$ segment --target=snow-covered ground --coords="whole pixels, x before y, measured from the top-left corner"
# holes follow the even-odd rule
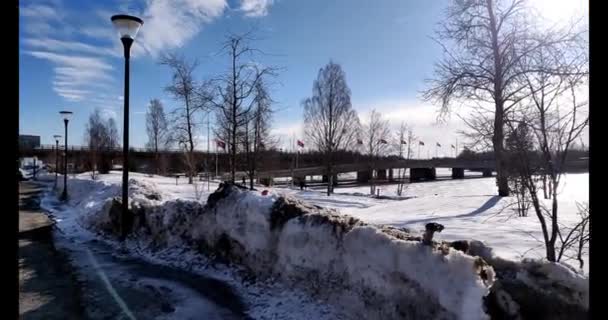
[[[69,251],[77,268],[88,270],[94,274],[100,273],[99,269],[103,269],[106,283],[94,288],[103,291],[110,286],[116,301],[123,301],[120,309],[127,310],[137,307],[128,305],[128,297],[120,295],[120,288],[127,292],[142,289],[139,287],[168,287],[173,292],[171,298],[175,307],[175,312],[156,317],[156,319],[198,319],[202,317],[212,319],[223,319],[218,314],[218,308],[210,305],[208,300],[194,294],[191,289],[178,282],[151,278],[142,278],[134,282],[129,280],[140,276],[126,271],[134,269],[128,264],[119,264],[120,260],[127,257],[135,257],[151,263],[169,266],[221,281],[233,288],[243,301],[247,310],[247,315],[254,319],[347,319],[345,315],[327,303],[313,298],[302,290],[286,286],[271,279],[253,282],[245,278],[240,267],[220,264],[211,261],[194,250],[181,245],[155,250],[150,250],[141,246],[139,242],[129,240],[123,244],[99,234],[87,227],[93,217],[91,216],[102,208],[107,199],[120,195],[121,172],[113,170],[110,174],[98,175],[97,181],[91,181],[90,174],[85,173],[69,177],[68,188],[70,201],[68,206],[58,203],[56,195],[53,191],[49,190],[41,201],[41,207],[51,213],[59,229],[62,239],[59,243]],[[160,192],[161,199],[156,204],[169,203],[177,199],[192,200],[205,203],[209,194],[217,189],[218,181],[212,181],[208,192],[206,181],[196,181],[201,190],[198,200],[193,185],[189,185],[186,178],[179,178],[176,186],[175,178],[134,173],[130,173],[130,178],[137,181],[130,188],[130,196],[141,196],[141,193],[152,190]],[[108,250],[99,250],[100,244],[93,244],[99,240],[103,240],[103,245],[112,247],[112,252],[118,252],[116,257],[108,256]],[[55,176],[48,175],[40,178],[51,186]],[[63,188],[63,180],[59,178],[58,187],[59,193]],[[94,270],[89,270],[93,261],[97,261]],[[138,314],[144,318],[151,316],[146,314]]]
[[[217,188],[218,181],[211,182],[208,190],[206,181],[196,181],[196,186],[188,185],[185,178],[162,177],[130,173],[130,197],[151,206],[146,219],[151,221],[152,233],[163,245],[152,249],[142,248],[140,239],[130,239],[124,249],[148,261],[172,266],[224,281],[234,287],[247,305],[248,314],[256,319],[299,319],[311,317],[317,319],[337,319],[346,317],[343,311],[334,308],[335,302],[317,301],[298,289],[269,281],[252,283],[243,279],[240,267],[222,265],[218,268],[208,268],[211,262],[179,239],[208,237],[208,243],[216,243],[218,235],[227,234],[251,252],[254,265],[259,257],[256,252],[279,255],[279,269],[289,277],[301,275],[303,271],[332,270],[337,267],[340,274],[349,273],[354,280],[358,275],[369,284],[383,283],[383,274],[405,273],[431,292],[441,289],[436,294],[441,305],[457,315],[479,314],[483,286],[467,285],[466,281],[472,280],[469,267],[461,268],[472,261],[459,253],[450,253],[452,262],[445,265],[451,272],[464,273],[455,278],[466,280],[456,288],[467,288],[475,297],[463,305],[458,294],[448,293],[442,285],[432,285],[428,272],[418,273],[419,265],[404,267],[400,264],[412,262],[410,255],[418,250],[416,244],[405,242],[393,243],[375,227],[361,227],[344,238],[321,228],[291,220],[274,241],[272,228],[268,230],[270,207],[280,194],[289,194],[323,207],[331,208],[373,224],[384,224],[421,230],[427,222],[439,222],[447,228],[436,238],[449,240],[472,239],[485,241],[500,256],[508,258],[542,257],[542,247],[540,229],[534,215],[523,218],[516,217],[511,209],[504,208],[512,199],[495,197],[494,177],[409,184],[402,199],[396,200],[396,185],[381,185],[381,194],[392,198],[377,199],[368,196],[369,187],[341,187],[330,197],[325,196],[322,188],[304,191],[286,188],[269,188],[270,196],[260,197],[250,193],[228,200],[222,206],[221,213],[197,215],[198,209],[187,204],[193,201],[204,204],[209,194]],[[121,173],[116,171],[92,181],[89,174],[81,174],[69,180],[70,206],[56,206],[55,196],[50,193],[43,199],[42,206],[52,211],[60,229],[71,241],[73,247],[84,246],[93,239],[101,237],[110,245],[119,248],[118,242],[91,231],[108,224],[108,199],[120,194]],[[560,193],[561,217],[566,225],[576,221],[576,202],[588,200],[588,174],[571,174],[564,177],[564,186]],[[331,251],[336,241],[346,241],[342,246],[351,248],[345,252]],[[359,260],[372,261],[374,272],[369,273],[370,264],[357,265]],[[187,310],[188,306],[200,302],[183,300],[180,304]],[[189,290],[178,285],[172,290],[177,293]],[[439,272],[430,278],[439,279],[448,274]],[[310,239],[303,248],[302,237]],[[381,286],[384,290],[391,285],[390,281]],[[401,261],[396,266],[385,261]],[[269,270],[262,264],[258,271]],[[371,251],[363,248],[379,246]],[[403,290],[398,284],[393,290]],[[439,176],[449,174],[438,172]]]
[[[336,188],[334,196],[326,197],[324,188],[303,191],[285,188],[274,188],[275,192],[289,194],[321,206],[338,209],[342,213],[350,215],[370,223],[385,224],[417,230],[423,230],[426,223],[437,222],[444,225],[445,229],[437,235],[437,239],[451,240],[472,239],[481,240],[494,249],[496,255],[510,259],[520,259],[524,257],[543,258],[544,248],[540,223],[531,208],[527,217],[518,217],[512,209],[507,207],[514,199],[496,197],[495,178],[474,178],[476,179],[448,180],[407,184],[403,196],[409,199],[401,200],[376,199],[368,196],[369,186]],[[578,222],[577,203],[588,201],[589,197],[588,173],[565,174],[559,194],[559,206],[560,222],[568,227]],[[396,196],[396,184],[379,186],[381,196]],[[437,176],[449,176],[451,171],[439,168]],[[585,272],[588,272],[588,254],[585,254]],[[467,176],[482,174],[467,172]],[[573,266],[578,266],[578,262],[572,261]]]

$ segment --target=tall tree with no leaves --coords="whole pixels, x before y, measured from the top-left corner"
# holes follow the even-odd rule
[[[524,87],[520,77],[528,71],[519,63],[532,50],[540,44],[529,37],[530,25],[524,12],[526,9],[525,0],[455,0],[448,6],[446,19],[437,33],[447,56],[436,65],[436,74],[429,89],[425,93],[425,98],[441,102],[443,111],[447,111],[452,100],[466,99],[490,104],[494,107],[492,144],[496,160],[498,196],[509,196],[504,147],[504,114],[525,97]],[[450,51],[446,45],[453,45]]]
[[[412,150],[412,143],[419,138],[413,134],[413,128],[406,123],[407,122],[402,122],[396,134],[397,142],[399,153],[399,157],[403,159],[404,155],[407,161],[411,158]],[[404,188],[405,175],[406,169],[400,169],[398,176],[399,180],[397,187],[397,193],[400,197]],[[403,149],[405,145],[405,153]]]
[[[582,134],[589,123],[587,103],[578,93],[588,85],[588,46],[585,38],[575,35],[570,42],[554,43],[549,46],[544,46],[535,50],[525,62],[533,67],[536,71],[527,73],[525,77],[526,89],[529,93],[529,97],[508,115],[507,123],[513,132],[520,128],[524,128],[531,133],[534,149],[530,148],[530,142],[514,134],[512,140],[516,147],[514,153],[517,166],[513,167],[529,198],[522,197],[525,201],[529,201],[540,223],[546,251],[546,258],[550,261],[559,261],[568,254],[569,236],[564,237],[559,211],[558,191],[566,168],[566,160],[574,144]],[[540,189],[548,186],[550,203],[541,200],[539,194]],[[541,41],[551,41],[553,37],[563,36],[550,32],[541,34]],[[538,178],[545,183],[539,185]]]
[[[351,93],[346,82],[345,74],[340,65],[330,61],[327,65],[319,70],[317,78],[314,82],[312,96],[303,101],[305,124],[305,135],[308,141],[323,154],[328,179],[327,196],[331,195],[333,188],[333,168],[334,162],[333,157],[335,152],[353,145],[359,124],[357,113],[352,108],[350,97]]]
[[[389,148],[388,140],[390,139],[390,129],[388,120],[384,120],[381,114],[374,109],[371,112],[367,122],[362,125],[362,129],[364,138],[363,142],[366,153],[369,157],[368,170],[373,170],[377,161],[380,156],[384,155]],[[370,194],[374,195],[376,191],[375,177],[372,176],[370,182]]]
[[[158,175],[159,173],[160,166],[159,159],[159,149],[163,148],[166,144],[167,134],[167,122],[162,103],[157,99],[151,99],[146,116],[146,127],[148,138],[147,147],[155,152],[155,170]]]
[[[111,157],[110,153],[118,146],[118,132],[114,118],[103,119],[100,109],[95,109],[89,117],[89,120],[86,126],[85,136],[85,140],[89,148],[92,178],[95,178],[96,170],[100,173],[107,173],[111,168]]]
[[[193,177],[196,173],[196,165],[194,155],[195,142],[194,138],[196,127],[195,116],[202,107],[202,104],[197,93],[198,88],[193,73],[197,66],[197,61],[188,62],[184,57],[173,54],[166,54],[160,58],[160,64],[168,66],[173,73],[171,83],[164,89],[169,93],[177,100],[183,104],[172,111],[173,122],[171,140],[177,143],[179,147],[183,148],[185,152],[185,160],[188,170],[188,180],[189,184],[193,184]]]
[[[228,34],[222,48],[229,59],[229,66],[227,71],[219,80],[216,88],[219,93],[219,101],[213,101],[217,110],[216,117],[220,132],[225,136],[230,157],[231,181],[235,181],[237,162],[237,154],[240,143],[239,139],[244,133],[244,128],[248,123],[252,111],[255,105],[255,88],[264,76],[274,75],[275,68],[269,67],[264,67],[249,61],[258,50],[250,46],[250,42],[254,40],[249,33],[244,34]]]
[[[248,121],[245,127],[246,134],[244,137],[244,142],[247,161],[248,166],[247,170],[249,177],[249,181],[250,189],[253,190],[253,185],[255,174],[258,168],[261,158],[262,150],[266,150],[274,146],[276,143],[270,134],[270,124],[273,112],[272,107],[272,102],[266,82],[261,79],[256,84],[254,91],[254,106],[248,117]]]

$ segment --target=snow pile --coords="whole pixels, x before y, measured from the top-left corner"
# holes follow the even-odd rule
[[[313,294],[319,299],[340,307],[347,313],[372,318],[429,318],[484,319],[483,298],[487,293],[493,280],[491,268],[478,259],[455,250],[421,245],[420,241],[408,240],[409,235],[397,228],[385,233],[381,227],[366,224],[357,219],[315,206],[311,206],[297,200],[276,195],[263,196],[225,184],[209,197],[206,205],[192,201],[170,200],[160,204],[146,199],[140,195],[154,193],[143,185],[133,188],[134,236],[149,238],[152,244],[159,247],[185,245],[198,248],[206,254],[216,254],[244,266],[259,278],[278,277]],[[108,217],[117,204],[107,203],[97,211],[98,223],[89,224],[96,227],[108,224]]]
[[[473,256],[478,256],[491,265],[496,273],[496,279],[486,300],[486,306],[493,318],[516,318],[577,319],[588,318],[589,298],[589,279],[585,275],[566,264],[557,262],[552,262],[542,259],[524,259],[520,261],[507,260],[495,255],[492,248],[486,246],[482,241],[458,241],[451,244],[467,242],[464,251]]]
[[[197,250],[207,256],[220,257],[247,268],[253,276],[263,279],[282,279],[284,283],[304,289],[319,300],[341,308],[343,313],[370,318],[410,318],[485,319],[487,315],[532,318],[549,315],[580,316],[586,314],[588,307],[588,279],[560,264],[531,260],[516,262],[497,257],[491,248],[479,241],[454,241],[425,246],[421,244],[419,235],[414,235],[402,228],[374,225],[329,209],[272,193],[267,196],[239,189],[232,185],[223,185],[210,195],[205,205],[198,201],[176,199],[160,191],[157,184],[138,180],[130,180],[130,198],[133,221],[132,239],[147,241],[152,248],[161,249],[179,247]],[[116,232],[112,225],[120,203],[112,199],[120,194],[120,187],[106,181],[71,180],[70,191],[72,202],[82,216],[83,225],[93,229]]]

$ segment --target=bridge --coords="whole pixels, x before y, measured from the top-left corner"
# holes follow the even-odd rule
[[[338,173],[357,172],[357,181],[363,183],[368,182],[373,176],[377,180],[393,181],[400,178],[395,176],[395,170],[410,169],[409,180],[413,182],[425,180],[436,180],[436,168],[447,168],[452,170],[452,179],[463,179],[465,170],[481,171],[487,178],[495,172],[495,162],[491,160],[472,160],[459,158],[405,159],[382,159],[375,161],[370,167],[370,162],[363,160],[358,162],[355,157],[352,162],[333,165],[333,182],[338,183]],[[291,164],[291,156],[284,154],[279,156],[288,162],[275,160],[264,161],[263,168],[255,174],[260,183],[271,184],[274,178],[291,178],[297,182],[311,176],[322,176],[322,182],[329,182],[326,166],[308,166],[296,168],[289,168]],[[131,148],[130,155],[137,164],[137,171],[144,171],[151,167],[155,157],[154,153],[147,149]],[[21,156],[37,156],[44,159],[46,163],[53,164],[55,152],[54,145],[43,145],[39,148],[20,151]],[[76,146],[68,146],[70,162],[74,163],[74,167],[82,169],[82,164],[87,162],[89,151],[88,147]],[[183,163],[183,151],[175,149],[162,151],[173,172],[179,172]],[[569,172],[574,171],[588,171],[588,157],[568,161],[564,170]],[[219,154],[219,170],[223,179],[229,179],[228,154]],[[208,160],[211,167],[215,167],[215,154],[197,151],[199,161]],[[116,161],[121,162],[122,149],[118,148],[109,152]],[[247,177],[247,173],[243,171],[237,171],[236,178]],[[64,149],[60,147],[60,155]]]
[[[447,168],[452,170],[452,179],[460,179],[464,178],[465,170],[477,171],[481,171],[484,177],[491,177],[496,167],[495,161],[491,160],[470,160],[454,158],[434,158],[436,159],[385,160],[377,161],[371,167],[369,163],[363,162],[347,164],[341,164],[333,166],[333,183],[337,185],[339,173],[357,172],[357,182],[367,183],[374,175],[374,171],[377,180],[383,180],[392,181],[400,179],[394,175],[395,170],[404,169],[410,169],[409,180],[412,182],[427,180],[435,180],[437,176],[436,171],[437,168]],[[256,174],[261,183],[270,184],[274,178],[292,177],[295,181],[305,180],[309,176],[322,176],[322,182],[329,182],[326,167],[322,166],[288,169],[261,171]],[[579,159],[566,163],[565,171],[584,171],[588,170],[588,159]],[[236,177],[240,179],[247,176],[246,172],[237,172]],[[228,173],[222,177],[229,178]]]
[[[436,180],[436,168],[452,168],[452,178],[464,178],[464,170],[477,170],[482,171],[484,176],[492,176],[492,172],[496,170],[494,161],[475,161],[445,158],[446,159],[432,159],[424,160],[420,159],[400,160],[384,160],[375,162],[371,167],[369,163],[362,162],[356,163],[335,165],[332,170],[334,175],[333,180],[336,184],[338,180],[337,175],[341,173],[353,172],[357,172],[357,182],[368,182],[372,177],[375,170],[377,180],[395,180],[394,171],[400,169],[410,169],[410,181],[431,180]],[[306,179],[307,176],[323,176],[323,181],[327,182],[328,180],[326,167],[322,166],[312,167],[265,171],[258,173],[259,179],[270,179],[282,177],[292,177],[295,179]]]

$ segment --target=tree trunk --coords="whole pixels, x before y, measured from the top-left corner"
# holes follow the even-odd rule
[[[495,119],[494,124],[494,134],[492,139],[495,156],[495,161],[497,173],[497,177],[496,177],[499,196],[504,197],[509,196],[508,176],[505,159],[506,155],[504,151],[503,140],[504,142],[503,107],[502,102],[497,102]]]
[[[494,119],[494,134],[492,139],[495,156],[495,160],[497,173],[497,177],[498,195],[502,197],[508,196],[509,192],[506,168],[504,148],[503,144],[504,138],[504,115],[503,84],[502,79],[503,70],[500,47],[498,43],[498,29],[494,10],[493,6],[494,4],[493,0],[486,0],[486,5],[489,17],[492,42],[492,46],[494,62],[494,72],[495,76],[494,81],[495,121]]]

